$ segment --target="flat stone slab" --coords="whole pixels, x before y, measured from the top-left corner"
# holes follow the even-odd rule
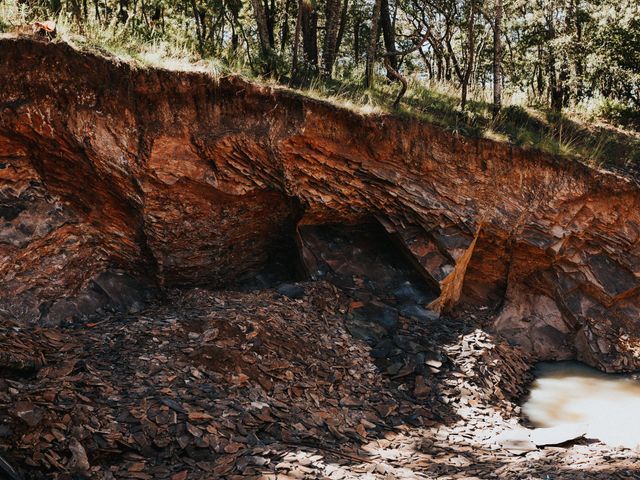
[[[521,455],[536,450],[540,447],[549,445],[559,445],[569,441],[583,437],[587,431],[587,425],[583,424],[567,424],[549,428],[538,428],[534,429],[520,428],[516,428],[502,432],[495,438],[495,442],[503,449],[515,455]]]
[[[498,445],[509,452],[516,455],[521,455],[531,451],[537,450],[537,445],[531,441],[530,434],[530,430],[523,428],[514,428],[516,429],[507,430],[498,435],[495,440]]]
[[[553,445],[557,445],[583,437],[586,434],[588,426],[585,424],[566,424],[548,428],[537,428],[530,431],[530,438],[533,443],[538,446]]]

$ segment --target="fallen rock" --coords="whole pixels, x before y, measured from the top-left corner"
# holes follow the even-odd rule
[[[506,430],[496,437],[495,442],[505,450],[516,455],[521,455],[531,451],[537,450],[536,444],[532,442],[529,430],[524,428],[515,428],[510,430]]]
[[[379,302],[370,302],[365,305],[354,310],[353,315],[356,320],[363,321],[374,322],[378,324],[389,331],[395,331],[398,327],[398,312],[394,309],[386,305]]]
[[[427,397],[430,391],[430,387],[426,384],[425,379],[422,375],[417,375],[415,379],[414,394],[417,399],[423,399]]]
[[[70,462],[70,469],[74,472],[83,475],[87,475],[90,470],[90,465],[86,451],[82,444],[81,444],[77,439],[73,438],[69,442],[69,449],[72,455]]]
[[[410,281],[404,281],[402,285],[394,290],[393,294],[397,301],[402,303],[415,304],[423,304],[429,301],[429,297],[428,296],[423,289],[419,288]]]
[[[37,406],[30,402],[23,401],[15,404],[14,411],[15,415],[23,421],[30,427],[35,427],[42,421],[44,414],[42,408]]]
[[[299,299],[303,298],[305,294],[305,290],[302,285],[292,284],[283,284],[277,287],[277,292],[282,295],[292,299]]]
[[[435,321],[439,319],[440,315],[436,312],[427,309],[418,305],[405,305],[400,310],[400,314],[407,317],[411,317],[421,321],[426,322]]]
[[[516,428],[502,432],[495,440],[502,448],[510,452],[518,455],[535,450],[540,446],[555,445],[559,445],[582,437],[586,434],[587,426],[579,424],[566,424],[548,428],[538,428],[534,429]]]
[[[586,434],[588,426],[583,424],[563,424],[555,427],[543,428],[537,428],[530,431],[530,438],[533,443],[538,446],[553,445],[557,445],[583,437]]]
[[[396,349],[395,344],[391,338],[385,338],[379,342],[373,347],[371,351],[371,355],[375,358],[383,358],[387,357]]]
[[[11,480],[22,480],[22,478],[12,465],[8,462],[0,455],[0,471],[4,473],[5,476]]]
[[[425,359],[425,364],[431,367],[438,369],[442,366],[442,362],[438,360],[434,359],[427,359],[426,361]]]

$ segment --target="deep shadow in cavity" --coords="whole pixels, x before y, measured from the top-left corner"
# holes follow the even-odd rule
[[[439,292],[422,277],[413,264],[379,224],[371,222],[357,225],[339,225],[335,224],[311,226],[303,226],[299,228],[299,240],[302,262],[310,279],[327,279],[356,298],[367,301],[374,296],[399,309],[419,305],[424,306],[436,298]]]
[[[276,288],[280,286],[305,280],[304,268],[300,261],[294,236],[294,228],[293,226],[282,233],[274,243],[272,250],[269,252],[266,262],[258,269],[254,271],[249,271],[240,276],[236,281],[228,286],[229,289],[247,292],[255,291],[270,288]]]
[[[413,382],[414,375],[428,375],[425,360],[439,357],[426,333],[439,318],[438,314],[425,307],[440,294],[417,270],[415,266],[380,225],[375,222],[357,225],[332,225],[304,226],[299,228],[300,253],[309,278],[328,280],[340,288],[353,299],[346,317],[346,327],[353,336],[367,342],[372,348],[372,354],[378,367],[391,377]]]

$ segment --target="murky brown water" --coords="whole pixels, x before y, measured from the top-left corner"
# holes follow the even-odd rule
[[[585,424],[587,433],[586,437],[600,440],[612,446],[622,446],[633,448],[640,445],[640,383],[637,375],[622,375],[606,374],[577,362],[538,363],[535,373],[536,379],[532,385],[530,396],[522,407],[523,411],[535,427],[551,427],[563,424]]]

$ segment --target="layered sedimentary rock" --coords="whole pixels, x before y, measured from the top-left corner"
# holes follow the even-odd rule
[[[303,226],[378,220],[440,294],[429,306],[443,312],[463,304],[497,309],[496,329],[540,358],[578,358],[605,369],[620,370],[640,367],[640,297],[638,291],[640,268],[640,192],[632,181],[588,168],[576,162],[485,140],[456,136],[431,125],[387,115],[361,115],[284,90],[252,84],[237,77],[214,79],[205,74],[141,69],[75,50],[63,43],[44,43],[25,38],[3,37],[0,46],[0,315],[24,322],[61,321],[110,305],[136,306],[126,292],[173,285],[224,285],[260,266],[283,241]]]

